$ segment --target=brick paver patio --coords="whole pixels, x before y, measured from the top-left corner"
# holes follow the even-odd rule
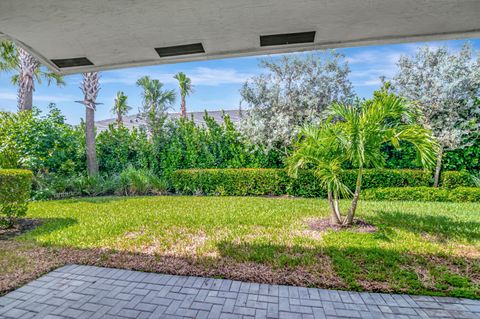
[[[0,318],[166,318],[403,318],[407,319],[420,318],[480,318],[480,301],[466,299],[353,292],[250,283],[219,279],[166,275],[88,266],[69,265],[58,269],[0,298]]]

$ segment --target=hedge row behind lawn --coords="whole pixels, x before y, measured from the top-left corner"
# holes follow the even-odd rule
[[[179,170],[174,172],[171,178],[171,184],[176,193],[184,194],[241,196],[256,195],[286,195],[305,197],[325,197],[325,191],[320,185],[312,170],[300,171],[297,178],[289,177],[284,169],[191,169],[189,170]],[[430,186],[432,182],[431,174],[420,170],[371,169],[365,171],[362,184],[363,189],[385,187],[405,187]],[[342,179],[352,190],[355,186],[356,171],[348,170],[343,174]]]
[[[24,216],[27,210],[28,201],[30,197],[33,176],[32,172],[27,170],[5,169],[0,169],[0,219],[6,217],[5,221],[10,224],[11,218]]]
[[[480,188],[476,187],[460,187],[452,189],[427,187],[391,187],[387,188],[366,189],[360,197],[365,200],[386,201],[426,201],[449,202],[480,202]]]

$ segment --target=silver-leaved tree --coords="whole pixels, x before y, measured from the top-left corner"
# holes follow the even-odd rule
[[[393,84],[400,95],[415,103],[421,112],[421,120],[423,125],[432,131],[441,146],[437,158],[434,186],[438,186],[439,182],[443,153],[447,150],[452,150],[469,145],[478,134],[480,127],[480,106],[477,98],[480,92],[480,58],[474,59],[470,45],[466,44],[458,53],[452,53],[446,47],[434,48],[426,46],[419,49],[413,57],[403,56],[398,61],[398,71],[393,80]]]
[[[281,58],[260,59],[260,65],[265,71],[261,74],[252,78],[244,84],[241,90],[242,103],[247,103],[248,109],[242,123],[242,131],[256,144],[263,145],[267,151],[273,149],[284,151],[289,147],[303,125],[319,123],[323,112],[327,106],[334,102],[349,102],[353,97],[352,83],[347,79],[350,71],[343,55],[332,51],[302,57],[288,55]]]

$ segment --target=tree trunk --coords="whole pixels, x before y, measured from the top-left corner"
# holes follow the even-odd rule
[[[348,212],[348,214],[343,223],[345,225],[351,225],[353,221],[355,214],[358,202],[361,189],[363,171],[363,167],[360,167],[358,172],[355,191],[353,196],[350,208]]]
[[[32,109],[33,101],[33,88],[30,87],[30,88],[25,91],[24,93],[25,95],[24,100],[24,104],[22,110],[30,111]]]
[[[187,117],[186,102],[185,98],[183,95],[181,98],[181,103],[180,112],[182,117],[185,118]]]
[[[117,125],[119,126],[123,124],[123,120],[122,113],[118,111],[117,112]]]
[[[33,100],[34,82],[34,75],[39,65],[38,61],[31,55],[21,48],[18,49],[19,55],[20,70],[18,82],[19,86],[18,101],[18,106],[19,110],[23,111],[32,109]]]
[[[88,175],[93,176],[98,174],[98,166],[96,156],[95,138],[94,123],[94,115],[95,111],[87,106],[86,109],[86,119],[85,123],[86,145],[87,169]]]
[[[334,199],[331,192],[328,192],[328,199],[331,209],[331,219],[330,223],[333,225],[337,225],[341,224],[341,222],[338,209],[338,201],[334,200]]]
[[[438,187],[440,183],[440,176],[442,164],[443,151],[443,147],[441,145],[440,147],[437,155],[436,170],[435,168],[434,183],[433,187]]]

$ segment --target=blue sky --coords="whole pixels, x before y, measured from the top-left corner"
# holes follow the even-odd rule
[[[236,58],[145,67],[130,68],[101,72],[101,90],[97,101],[104,104],[97,107],[96,120],[112,118],[110,110],[117,91],[122,90],[128,97],[128,102],[132,109],[131,114],[136,114],[141,102],[141,91],[135,84],[136,80],[145,74],[162,81],[168,89],[177,89],[177,82],[173,78],[174,74],[181,71],[186,73],[191,78],[196,90],[187,100],[187,106],[189,111],[232,109],[238,108],[240,100],[239,90],[245,81],[262,70],[258,66],[259,57],[252,57]],[[412,55],[418,47],[425,45],[425,43],[410,43],[404,44],[360,47],[340,49],[336,50],[345,55],[351,69],[350,79],[353,83],[356,94],[360,97],[369,97],[375,89],[379,88],[379,77],[383,75],[389,78],[395,74],[396,68],[396,62],[401,55]],[[44,111],[50,102],[56,103],[65,115],[69,123],[77,124],[84,115],[84,106],[73,101],[82,99],[82,94],[79,88],[81,79],[80,75],[65,76],[66,86],[61,87],[41,85],[37,85],[34,95],[34,104]],[[16,111],[16,87],[10,84],[10,74],[2,73],[0,77],[0,110],[7,111]],[[429,42],[430,46],[446,46],[456,51],[464,44],[464,40]],[[469,39],[476,50],[480,50],[480,39]],[[177,101],[173,111],[179,111],[179,101]]]

